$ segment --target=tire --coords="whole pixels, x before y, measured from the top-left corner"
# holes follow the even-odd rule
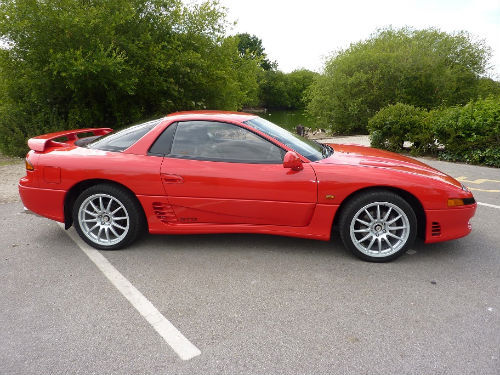
[[[340,236],[346,248],[352,251],[354,255],[364,260],[372,262],[388,262],[402,255],[414,242],[417,232],[417,221],[415,213],[409,203],[400,196],[392,192],[380,190],[360,194],[349,201],[343,209],[339,223]]]
[[[116,250],[121,249],[131,244],[139,235],[143,231],[145,221],[143,212],[141,207],[135,196],[128,191],[120,187],[109,184],[97,184],[86,189],[78,196],[73,207],[73,220],[76,229],[80,237],[91,246],[97,249],[104,250]]]

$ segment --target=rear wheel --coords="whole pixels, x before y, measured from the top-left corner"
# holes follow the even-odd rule
[[[97,184],[83,191],[77,199],[73,209],[73,222],[78,233],[83,240],[95,248],[105,250],[115,250],[123,248],[133,242],[143,229],[142,210],[139,204],[133,195],[124,189],[110,184]]]
[[[411,206],[401,197],[394,193],[386,191],[373,191],[359,195],[349,202],[343,211],[340,222],[340,234],[345,246],[361,259],[374,262],[384,262],[392,260],[398,257],[412,245],[415,239],[417,230],[417,223],[416,216]]]

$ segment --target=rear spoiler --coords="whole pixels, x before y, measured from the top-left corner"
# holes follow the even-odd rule
[[[57,132],[42,135],[32,138],[28,140],[28,145],[30,149],[39,152],[45,151],[48,147],[52,146],[63,145],[65,142],[56,142],[55,139],[66,137],[68,141],[75,141],[78,139],[77,134],[87,133],[91,133],[95,136],[100,136],[105,135],[113,131],[111,128],[89,128],[85,129],[79,129]]]

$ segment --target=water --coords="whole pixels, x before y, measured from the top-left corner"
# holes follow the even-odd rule
[[[296,126],[300,124],[306,127],[315,129],[316,126],[313,120],[306,116],[305,110],[274,110],[276,111],[271,110],[265,114],[258,114],[259,116],[268,120],[290,131],[295,132]]]

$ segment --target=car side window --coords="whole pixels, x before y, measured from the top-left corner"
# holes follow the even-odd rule
[[[171,148],[170,157],[193,159],[198,160],[217,161],[241,163],[278,164],[282,162],[285,151],[274,144],[254,133],[242,127],[232,124],[219,122],[205,121],[187,121],[178,123]]]
[[[150,148],[148,153],[149,155],[160,156],[168,155],[170,153],[173,141],[173,139],[177,126],[177,122],[169,125],[155,141]]]
[[[111,133],[105,136],[101,137],[87,145],[88,148],[109,151],[120,152],[125,150],[131,146],[162,121],[163,118],[151,121],[124,129],[116,133]]]

